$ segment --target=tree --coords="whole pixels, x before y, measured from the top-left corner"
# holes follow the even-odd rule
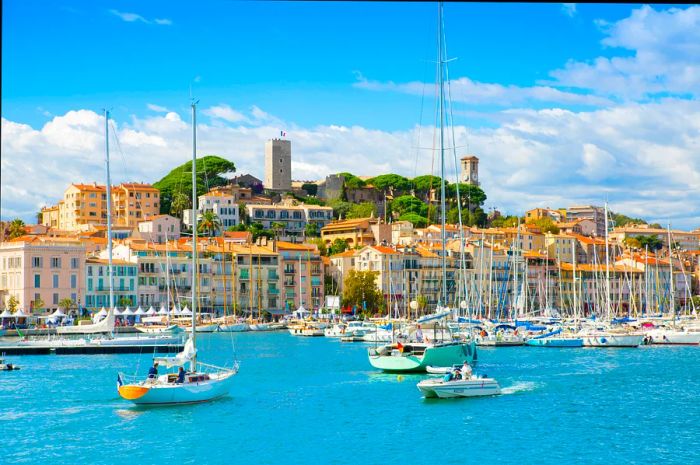
[[[262,223],[256,222],[251,224],[248,230],[251,232],[253,242],[257,241],[258,237],[265,237],[269,239],[274,239],[274,233],[271,231],[265,230]]]
[[[366,184],[374,186],[376,189],[384,191],[387,190],[392,189],[399,192],[408,192],[411,188],[411,181],[405,177],[395,174],[383,174],[367,180]]]
[[[642,247],[641,246],[640,242],[637,238],[633,237],[626,237],[623,241],[623,242],[627,247],[632,248],[638,249]]]
[[[391,203],[391,210],[401,216],[408,213],[411,213],[425,217],[427,216],[428,206],[417,197],[410,195],[404,195],[395,198]]]
[[[41,298],[39,295],[34,301],[33,305],[33,309],[37,310],[41,310],[44,308],[45,304],[45,302]]]
[[[63,298],[65,299],[61,299],[58,303],[59,308],[63,309],[64,310],[70,310],[75,304],[73,300],[69,298]]]
[[[303,184],[302,185],[302,190],[303,190],[310,196],[316,196],[318,192],[318,185],[314,183],[305,183]]]
[[[338,284],[335,278],[331,275],[326,274],[324,277],[324,295],[336,295],[338,288]]]
[[[274,234],[275,240],[279,240],[280,235],[285,231],[285,227],[284,223],[278,222],[274,222],[271,224],[271,228]]]
[[[441,183],[441,178],[437,176],[429,175],[422,175],[424,176],[419,176],[413,179],[411,182],[417,192],[426,193],[430,191],[430,189],[435,189],[439,190]]]
[[[314,237],[306,241],[310,244],[316,245],[319,251],[319,254],[324,256],[328,255],[328,248],[327,248],[324,240],[319,237]]]
[[[40,210],[36,215],[37,224],[42,224],[43,220],[43,214]]]
[[[477,207],[482,207],[487,198],[487,197],[483,190],[478,186],[463,183],[459,183],[460,202],[463,208],[473,211]],[[449,200],[451,204],[456,204],[457,198],[457,184],[451,184],[447,186],[446,193],[447,200]]]
[[[426,227],[428,223],[428,219],[415,213],[405,213],[399,217],[399,221],[408,221],[412,223],[414,227],[418,228],[422,228]]]
[[[427,298],[423,295],[419,295],[416,297],[416,301],[418,305],[418,310],[424,310],[427,306],[428,302]]]
[[[647,222],[640,218],[634,218],[618,213],[611,213],[611,218],[615,226],[620,227],[624,226],[628,224],[647,224]]]
[[[348,172],[338,173],[344,177],[344,187],[347,189],[356,189],[364,187],[366,183],[358,177]]]
[[[333,255],[341,253],[347,250],[348,248],[348,243],[344,240],[340,238],[336,238],[331,245],[330,249],[328,250],[328,254],[332,256]]]
[[[202,218],[199,220],[197,230],[202,233],[211,236],[221,229],[221,222],[218,216],[212,211],[209,210],[202,213]]]
[[[372,271],[364,271],[350,270],[344,281],[343,290],[343,304],[353,306],[361,311],[366,309],[371,312],[375,310],[380,309],[383,305],[383,296],[377,287],[376,280],[380,272]]]
[[[171,203],[170,213],[175,216],[182,218],[184,210],[189,209],[191,205],[191,201],[188,195],[183,192],[178,192],[173,195]]]
[[[197,195],[202,195],[210,188],[228,184],[229,180],[220,175],[235,172],[236,168],[234,163],[215,155],[207,155],[196,160],[197,175],[196,186]],[[192,191],[192,182],[191,178],[192,166],[192,161],[188,161],[174,169],[160,180],[152,185],[160,191],[160,209],[161,213],[167,213],[171,211],[173,198],[176,193],[182,192],[184,193]]]
[[[7,305],[10,312],[15,312],[17,309],[19,305],[19,300],[13,295],[11,295],[8,300]]]
[[[372,216],[372,214],[376,214],[376,204],[369,202],[365,202],[358,204],[352,204],[352,205],[347,215],[348,219],[362,218],[366,218]]]
[[[129,306],[133,304],[131,299],[127,297],[123,297],[119,299],[119,305],[123,307]]]
[[[542,233],[546,233],[548,232],[554,234],[559,234],[559,228],[551,218],[547,217],[542,217],[528,223],[529,224],[533,224],[539,228]]]
[[[663,246],[663,241],[656,235],[649,235],[647,236],[637,236],[636,240],[637,239],[639,243],[639,247],[642,249],[646,249],[648,247],[649,250],[652,251],[660,250]]]
[[[508,216],[495,218],[490,223],[492,227],[500,228],[501,227],[517,227],[519,220],[518,216],[512,216]]]
[[[336,199],[329,204],[333,209],[333,213],[335,218],[341,218],[347,219],[348,214],[352,206],[352,204],[348,202],[338,199]]]
[[[319,228],[317,223],[307,223],[305,227],[305,236],[308,237],[318,237],[320,234]]]
[[[25,235],[25,224],[23,220],[18,218],[13,220],[9,223],[8,234],[9,239],[13,239]]]

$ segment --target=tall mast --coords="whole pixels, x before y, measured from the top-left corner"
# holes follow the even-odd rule
[[[443,5],[441,1],[439,5],[438,46],[438,73],[439,95],[439,114],[440,136],[441,187],[441,221],[442,231],[441,238],[442,268],[442,296],[443,306],[447,301],[447,285],[446,262],[446,223],[445,212],[446,208],[445,189],[445,152],[444,129],[445,122],[444,95],[444,68],[446,61],[443,52]]]
[[[669,260],[669,270],[670,292],[670,308],[674,318],[674,325],[675,323],[675,300],[674,279],[673,275],[672,254],[672,242],[670,226],[670,222],[669,221],[667,230],[668,234]]]
[[[196,159],[196,107],[197,101],[192,101],[191,106],[192,130],[192,216],[192,273],[192,342],[196,348],[196,328],[197,298],[196,294],[198,278],[197,221],[197,194]],[[191,361],[191,371],[196,371],[196,352]]]
[[[109,146],[109,111],[105,109],[104,111],[105,125],[105,146],[106,168],[106,190],[107,212],[108,259],[109,289],[109,307],[112,308],[117,305],[114,299],[114,288],[113,265],[113,253],[111,219],[112,219],[111,210],[111,186],[110,169]]]
[[[575,239],[572,238],[571,242],[572,248],[572,253],[573,275],[573,301],[574,299],[573,306],[573,314],[575,319],[578,320],[578,298],[577,291],[576,268],[576,244]]]
[[[611,313],[610,290],[610,279],[609,260],[608,237],[608,214],[607,201],[605,204],[605,267],[606,265],[605,274],[605,294],[606,316],[607,321],[611,321]]]

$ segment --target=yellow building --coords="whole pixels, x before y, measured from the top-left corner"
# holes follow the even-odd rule
[[[333,222],[325,226],[321,229],[321,237],[326,245],[329,246],[337,239],[341,239],[347,242],[349,247],[361,247],[369,245],[381,244],[385,240],[388,244],[391,240],[391,225],[383,223],[379,218],[368,217],[370,218],[353,219]]]
[[[64,193],[63,199],[56,205],[42,209],[42,225],[66,231],[85,231],[107,223],[107,201],[106,186],[95,183],[90,184],[71,184]],[[139,221],[158,214],[160,206],[160,195],[157,189],[148,184],[128,183],[123,183],[112,188],[112,216],[114,226],[135,227]]]

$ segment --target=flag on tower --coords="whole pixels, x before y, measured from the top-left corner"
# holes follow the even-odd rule
[[[286,137],[287,133],[284,131],[280,131],[280,136],[282,137]]]

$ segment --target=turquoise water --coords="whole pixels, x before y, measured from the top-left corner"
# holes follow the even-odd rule
[[[116,372],[147,372],[150,355],[50,356],[11,357],[23,370],[0,373],[0,435],[4,442],[0,463],[103,464],[255,463],[411,464],[504,463],[562,463],[609,464],[661,462],[683,464],[700,463],[700,347],[645,347],[637,349],[548,349],[524,347],[481,349],[479,370],[499,379],[505,395],[489,398],[444,400],[424,400],[415,386],[423,375],[383,375],[370,369],[364,344],[345,344],[327,338],[297,338],[284,333],[244,333],[233,338],[242,367],[230,397],[209,404],[140,409],[116,396]],[[202,361],[222,364],[233,351],[230,335],[200,335]]]

